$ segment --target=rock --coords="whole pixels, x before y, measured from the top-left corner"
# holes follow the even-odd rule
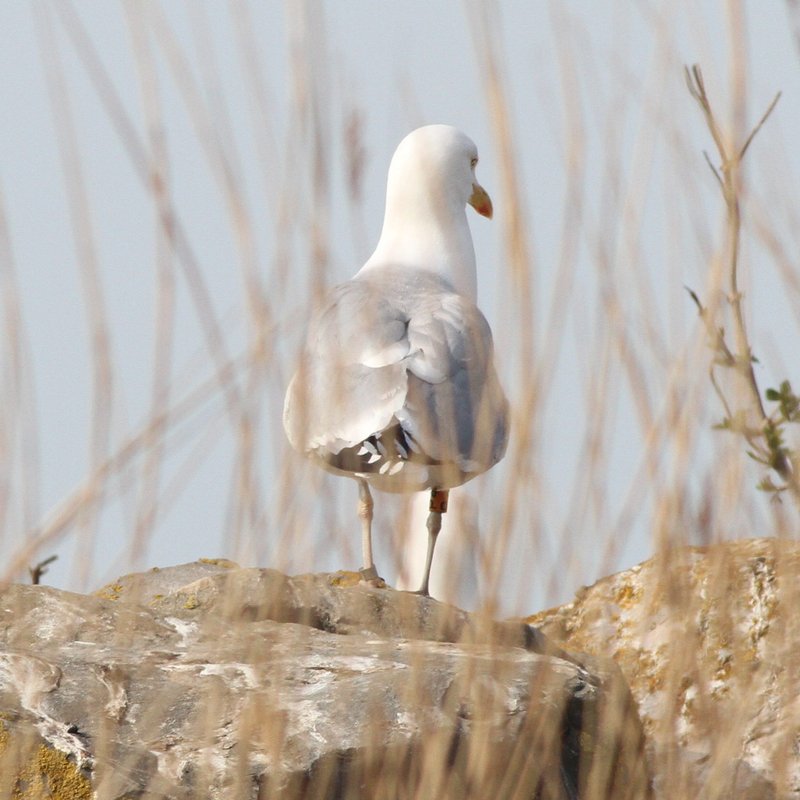
[[[800,666],[800,544],[788,540],[758,539],[674,551],[602,580],[580,592],[572,603],[533,616],[527,621],[567,647],[613,657],[622,670],[639,706],[652,759],[658,798],[800,798],[800,701],[798,697]]]
[[[650,795],[642,732],[627,686],[613,662],[562,652],[531,626],[518,622],[494,622],[415,595],[354,585],[352,574],[287,576],[271,570],[242,569],[227,561],[207,561],[123,577],[89,597],[40,586],[7,586],[0,596],[0,785],[6,796],[126,798],[532,798],[645,798]]]

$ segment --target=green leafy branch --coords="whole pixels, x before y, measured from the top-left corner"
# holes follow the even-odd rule
[[[767,389],[766,400],[778,404],[773,413],[767,414],[753,368],[754,357],[748,340],[742,305],[743,296],[738,287],[738,272],[741,232],[741,163],[754,138],[771,114],[780,98],[779,91],[740,147],[725,136],[715,117],[699,65],[686,69],[686,80],[690,94],[699,105],[714,143],[720,163],[717,168],[706,151],[704,156],[720,188],[725,203],[726,233],[723,259],[727,280],[725,299],[732,317],[733,345],[728,344],[725,329],[716,323],[721,311],[719,302],[710,307],[705,306],[693,290],[686,288],[697,307],[708,332],[710,346],[714,354],[710,368],[711,382],[725,410],[725,418],[715,428],[728,430],[743,436],[748,445],[748,455],[780,476],[781,484],[775,484],[769,475],[759,483],[759,488],[777,495],[788,490],[800,506],[800,483],[795,465],[795,455],[785,444],[786,424],[800,421],[800,399],[793,392],[789,381],[784,381],[778,389]],[[720,368],[731,370],[741,377],[746,397],[745,407],[733,413],[715,373]]]

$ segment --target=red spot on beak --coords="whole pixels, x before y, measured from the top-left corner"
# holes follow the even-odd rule
[[[469,204],[481,215],[491,219],[493,215],[493,208],[491,199],[483,187],[476,183],[473,186],[473,192],[468,201]]]

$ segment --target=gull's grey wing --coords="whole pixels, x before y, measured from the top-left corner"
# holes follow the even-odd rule
[[[353,280],[336,287],[313,317],[299,367],[287,391],[283,422],[289,439],[296,449],[307,452],[323,449],[335,454],[389,425],[394,414],[403,404],[407,387],[407,376],[404,360],[408,353],[407,323],[401,311],[389,301],[370,282]]]
[[[430,457],[469,477],[484,472],[500,460],[504,454],[507,442],[508,416],[507,402],[498,381],[494,365],[492,335],[485,317],[469,299],[453,293],[441,294],[435,307],[412,318],[409,327],[409,338],[413,355],[409,357],[409,380],[404,406],[395,416]]]

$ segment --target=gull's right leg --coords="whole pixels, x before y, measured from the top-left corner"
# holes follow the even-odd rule
[[[427,522],[428,536],[428,545],[422,583],[420,589],[415,593],[429,598],[429,583],[434,551],[438,536],[441,530],[442,514],[447,511],[449,494],[448,490],[432,489],[429,508],[430,512]]]
[[[360,572],[362,581],[370,583],[379,580],[379,576],[373,560],[371,536],[371,527],[373,516],[373,509],[374,505],[367,481],[358,477],[359,492],[358,515],[362,523],[362,546],[363,566]]]

